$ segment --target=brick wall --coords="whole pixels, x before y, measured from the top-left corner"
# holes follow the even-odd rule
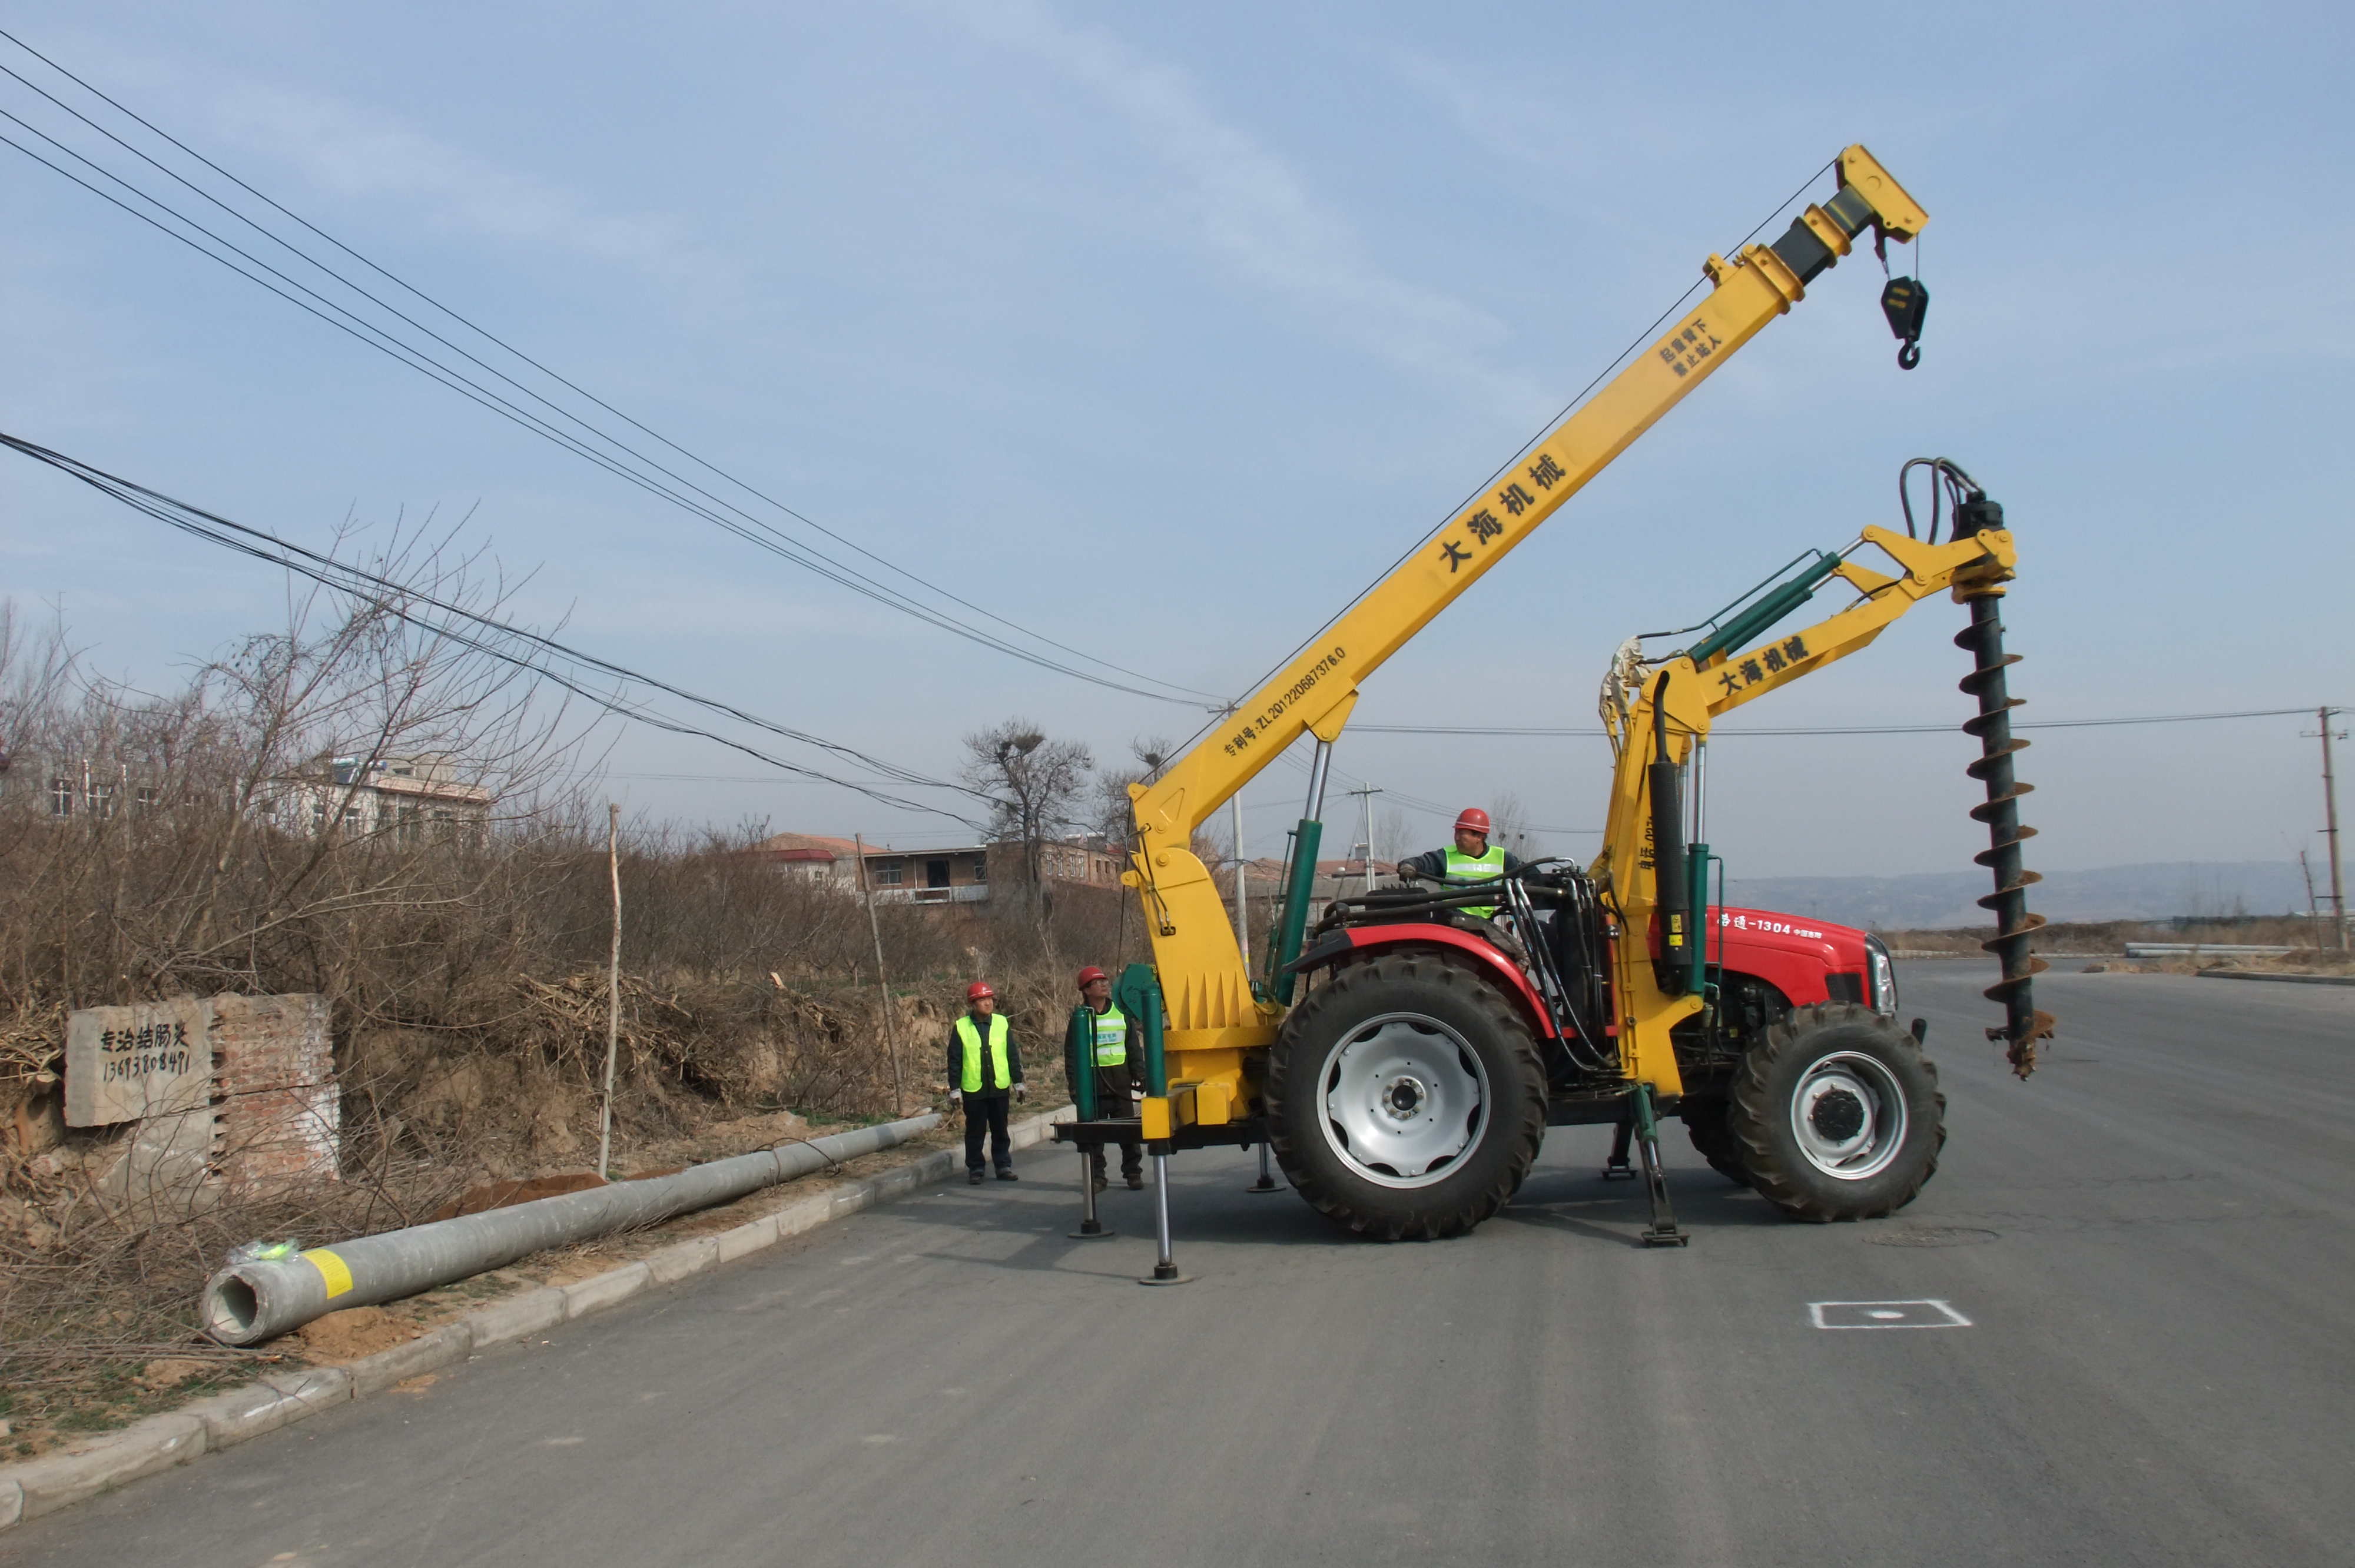
[[[340,1098],[332,1065],[329,1003],[316,993],[261,997],[220,995],[210,1000],[219,1177],[231,1192],[252,1192],[299,1179],[334,1178],[336,1172]]]

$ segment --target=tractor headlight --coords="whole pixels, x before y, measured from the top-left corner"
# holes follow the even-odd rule
[[[1899,1004],[1892,959],[1884,944],[1876,937],[1868,937],[1870,1001],[1873,1010],[1884,1015],[1894,1015]]]

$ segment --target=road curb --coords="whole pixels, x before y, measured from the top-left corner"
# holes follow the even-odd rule
[[[2245,980],[2345,986],[2355,985],[2355,976],[2345,976],[2254,971],[2218,970],[2200,970],[2198,978],[2216,978]]]
[[[389,1351],[338,1366],[287,1372],[135,1423],[80,1448],[0,1468],[0,1531],[57,1510],[104,1490],[216,1453],[352,1400],[371,1397],[413,1377],[462,1362],[487,1346],[570,1321],[944,1180],[961,1167],[961,1154],[945,1149],[711,1236],[691,1238],[637,1261],[565,1287],[543,1287],[508,1297]],[[1008,1128],[1014,1148],[1031,1148],[1047,1141],[1052,1121],[1074,1114],[1066,1107],[1025,1118]]]

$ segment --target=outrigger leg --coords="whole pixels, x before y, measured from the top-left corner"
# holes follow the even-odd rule
[[[1172,1258],[1171,1229],[1168,1200],[1167,1144],[1160,1144],[1153,1156],[1156,1236],[1156,1260],[1152,1275],[1139,1280],[1140,1284],[1154,1286],[1183,1284],[1192,1278],[1178,1272]]]
[[[1074,1239],[1104,1239],[1116,1234],[1100,1223],[1097,1213],[1093,1175],[1093,1160],[1096,1152],[1082,1147],[1078,1151],[1082,1165],[1081,1188],[1083,1199],[1083,1217],[1080,1230],[1066,1234]]]
[[[1657,1144],[1657,1129],[1649,1085],[1638,1081],[1629,1093],[1632,1124],[1650,1201],[1651,1221],[1642,1238],[1646,1246],[1684,1246],[1690,1240],[1677,1224],[1667,1186],[1664,1168]],[[1621,1139],[1625,1139],[1631,1122],[1622,1122]]]
[[[1271,1156],[1268,1144],[1263,1139],[1258,1147],[1259,1170],[1257,1181],[1243,1191],[1256,1194],[1273,1193],[1283,1190],[1273,1179],[1271,1167]]]
[[[1633,1179],[1636,1173],[1630,1163],[1630,1150],[1633,1123],[1631,1111],[1623,1104],[1620,1117],[1615,1126],[1612,1148],[1606,1163],[1601,1174],[1604,1181]]]

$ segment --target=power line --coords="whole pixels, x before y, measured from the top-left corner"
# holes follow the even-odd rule
[[[1322,636],[1449,524],[1468,504],[1580,406],[1590,394],[1625,360],[1652,339],[1661,324],[1678,313],[1704,280],[1697,280],[1594,376],[1515,451],[1415,541],[1314,631],[1249,684],[1248,690],[1256,691]],[[1810,175],[1795,192],[1757,224],[1732,250],[1736,255],[1838,163],[1835,157]],[[1186,743],[1189,747],[1216,726],[1225,714],[1213,715]]]
[[[1458,814],[1458,809],[1386,787],[1381,792],[1390,800],[1419,813],[1451,820]],[[1603,829],[1576,829],[1559,825],[1530,822],[1522,824],[1528,831],[1574,836],[1599,836]],[[1369,782],[1328,760],[1328,773],[1331,778],[1365,786]],[[1280,755],[1285,765],[1303,776],[1309,775],[1310,766],[1288,749]],[[1246,806],[1246,810],[1259,809]]]
[[[617,715],[669,732],[708,739],[787,772],[848,789],[893,807],[949,818],[979,832],[981,825],[950,810],[775,757],[732,738],[669,716],[617,691],[608,694],[506,644],[518,643],[618,681],[648,686],[796,742],[820,747],[873,770],[886,781],[988,799],[963,786],[932,779],[852,747],[792,728],[455,604],[214,514],[1,431],[0,444],[66,473],[130,507],[194,536],[297,573],[336,591],[352,595],[434,636],[532,673]],[[464,621],[492,634],[493,641],[452,622]],[[445,620],[420,615],[411,605],[428,606]]]
[[[1,37],[250,196],[497,348],[768,506],[937,597],[947,609],[920,603],[808,546],[701,486],[427,326],[7,66],[1,72],[397,321],[410,326],[629,461],[625,463],[438,359],[433,354],[254,256],[172,206],[5,110],[0,115],[219,248],[217,251],[154,218],[10,137],[0,138],[28,157],[223,265],[503,418],[707,522],[869,599],[966,640],[1050,671],[1131,694],[1176,703],[1220,702],[1223,699],[1114,664],[977,607],[806,516],[634,419],[357,252],[16,37],[0,29]],[[1092,674],[996,636],[993,626],[1164,691],[1147,690]],[[287,285],[282,289],[218,252],[227,251]],[[286,291],[289,288],[319,302],[317,308]],[[977,609],[983,624],[966,624]]]
[[[2316,710],[2308,706],[2296,708],[2051,720],[2012,720],[2012,729],[2047,729],[2168,724],[2308,715]],[[1349,727],[1359,733],[1529,738],[1600,738],[1608,733],[1600,727],[1355,725]],[[1710,738],[1751,737],[1960,733],[1960,725],[1895,725],[1876,726],[1712,728]]]

